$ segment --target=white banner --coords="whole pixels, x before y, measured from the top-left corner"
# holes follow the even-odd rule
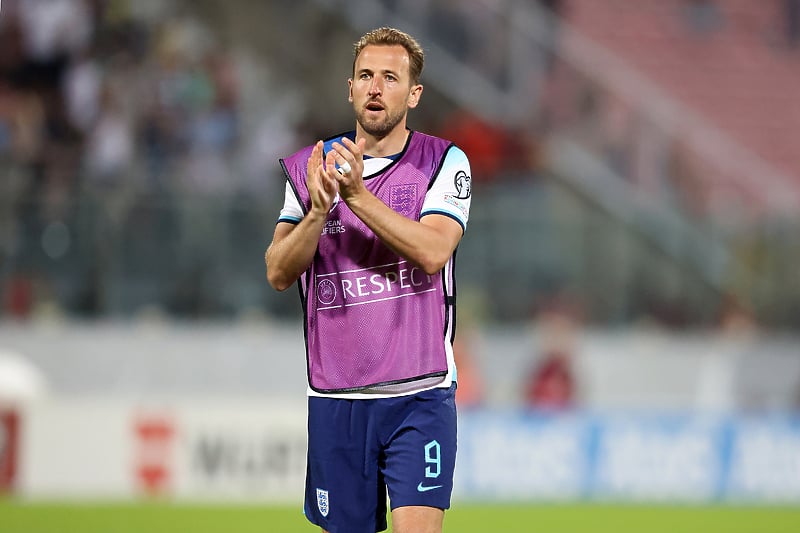
[[[484,501],[554,501],[603,500],[641,502],[706,502],[729,501],[800,503],[800,419],[789,417],[740,417],[648,414],[547,416],[519,410],[486,410],[461,413],[454,497]],[[306,453],[306,407],[265,400],[139,403],[96,400],[37,401],[16,412],[15,430],[17,446],[14,490],[27,497],[101,499],[160,497],[185,500],[283,502],[299,504],[303,500]]]
[[[22,425],[23,434],[18,489],[22,494],[36,497],[113,498],[143,496],[162,496],[188,499],[297,501],[302,495],[305,470],[305,408],[291,408],[279,402],[258,401],[185,403],[156,406],[117,401],[71,400],[55,402],[41,401],[30,405]]]

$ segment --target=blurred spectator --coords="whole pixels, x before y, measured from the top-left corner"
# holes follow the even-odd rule
[[[53,62],[62,62],[73,52],[84,48],[91,38],[93,31],[91,14],[88,3],[82,0],[17,0],[17,15],[23,27],[27,56],[35,63],[44,65]]]
[[[30,163],[39,157],[43,144],[42,134],[45,120],[44,110],[39,99],[31,93],[13,88],[7,81],[0,79],[0,156],[19,163]]]
[[[29,317],[33,309],[34,303],[34,283],[31,277],[19,272],[8,277],[5,281],[2,292],[3,296],[3,313],[17,319],[21,319]]]
[[[732,293],[723,295],[719,321],[719,327],[722,333],[734,337],[746,337],[751,335],[757,330],[757,324],[752,311],[746,303],[739,297]]]
[[[102,81],[101,67],[87,48],[76,55],[68,67],[64,78],[63,89],[67,116],[73,126],[84,134],[88,132],[99,115],[101,103]]]
[[[527,168],[529,155],[524,148],[525,138],[519,138],[498,124],[491,124],[469,111],[460,109],[446,119],[438,134],[453,141],[457,145],[469,156],[473,179],[479,182],[489,182],[503,178],[505,172],[519,171],[521,167]]]
[[[549,411],[560,411],[572,408],[574,403],[575,386],[572,368],[571,353],[559,351],[549,351],[544,354],[529,379],[525,392],[525,398],[527,405],[534,408]]]
[[[2,295],[2,314],[17,319],[26,319],[45,310],[57,310],[59,306],[56,300],[53,287],[48,278],[38,271],[29,269],[18,269],[8,277],[0,288],[0,295]]]
[[[133,126],[131,118],[127,116],[119,100],[119,95],[111,90],[106,84],[102,90],[99,105],[96,111],[96,119],[88,130],[88,134],[85,153],[86,169],[91,180],[111,186],[124,186],[131,178],[127,171],[131,168],[134,156],[134,146]]]
[[[526,404],[534,409],[557,412],[574,408],[577,402],[577,382],[573,365],[573,359],[576,348],[576,339],[579,317],[579,311],[575,303],[560,295],[547,305],[537,318],[540,342],[534,362],[525,384],[524,397]]]
[[[487,394],[483,372],[478,355],[482,352],[480,325],[485,321],[486,303],[482,294],[470,289],[460,291],[458,298],[458,327],[453,345],[453,349],[457,372],[457,381],[456,400],[458,408],[476,408],[484,405],[487,399]]]
[[[454,356],[457,370],[457,377],[458,383],[456,393],[456,400],[458,408],[472,408],[480,406],[484,403],[485,397],[484,385],[481,371],[475,360],[474,351],[474,335],[460,328],[453,345]]]

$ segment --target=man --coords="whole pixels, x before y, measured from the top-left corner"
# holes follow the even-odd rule
[[[280,162],[287,177],[286,198],[266,258],[268,281],[279,291],[298,281],[304,313],[308,380],[308,455],[305,508],[307,518],[329,533],[371,533],[386,529],[386,497],[391,501],[393,529],[397,533],[441,533],[445,508],[449,508],[456,452],[455,368],[452,347],[455,330],[455,286],[453,263],[455,250],[466,228],[471,198],[470,170],[466,155],[451,142],[406,129],[407,112],[418,105],[423,89],[419,82],[424,60],[423,50],[411,36],[395,29],[381,27],[364,35],[354,46],[353,78],[348,80],[349,94],[356,115],[356,130],[307,147]]]

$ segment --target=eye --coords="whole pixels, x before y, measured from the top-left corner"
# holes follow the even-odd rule
[[[388,74],[386,76],[386,80],[389,81],[396,81],[397,79],[394,75]]]
[[[370,79],[370,75],[367,73],[361,73],[359,77],[359,79],[363,80],[367,80]]]

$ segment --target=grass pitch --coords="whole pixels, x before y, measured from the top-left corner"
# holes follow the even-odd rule
[[[576,504],[564,505],[489,505],[461,504],[457,503],[446,515],[444,531],[451,533],[624,533],[628,532],[665,533],[797,533],[800,529],[800,507],[654,506]],[[211,505],[193,505],[158,503],[92,504],[44,503],[23,503],[11,500],[0,501],[0,533],[175,533],[184,531],[194,533],[311,533],[320,530],[306,521],[299,507]]]

